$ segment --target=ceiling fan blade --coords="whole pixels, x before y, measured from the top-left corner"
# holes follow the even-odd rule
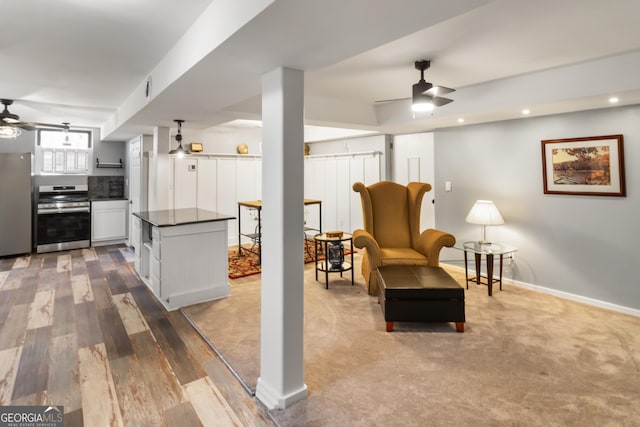
[[[390,99],[380,100],[375,101],[375,103],[385,103],[392,102],[403,101],[411,99],[412,98],[398,98],[394,99]]]
[[[436,106],[442,106],[452,102],[454,101],[451,99],[446,98],[442,97],[438,97],[434,96],[433,99],[433,104]]]
[[[20,122],[15,125],[26,130],[34,130],[38,128],[62,129],[68,129],[68,125],[60,124],[41,123],[37,122]]]
[[[30,123],[17,122],[19,123],[15,123],[14,126],[19,128],[23,130],[29,131],[33,131],[37,129],[34,125],[33,127]]]
[[[424,92],[433,96],[444,95],[454,92],[455,92],[455,89],[445,87],[436,85],[432,87]]]

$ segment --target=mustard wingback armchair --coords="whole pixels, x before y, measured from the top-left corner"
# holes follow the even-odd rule
[[[431,185],[427,183],[412,182],[405,186],[389,181],[382,181],[367,187],[361,182],[353,183],[353,191],[360,193],[362,205],[364,229],[355,230],[353,234],[353,242],[356,247],[364,249],[362,264],[362,273],[368,286],[369,295],[376,295],[378,291],[376,270],[379,266],[390,265],[414,265],[439,266],[439,255],[442,247],[452,247],[455,243],[455,236],[432,228],[419,233],[421,204],[424,194],[431,189]]]

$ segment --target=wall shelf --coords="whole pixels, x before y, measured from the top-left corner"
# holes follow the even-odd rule
[[[96,157],[96,167],[99,168],[123,168],[123,164],[122,159],[119,159],[119,162],[101,162],[98,157],[97,159]]]

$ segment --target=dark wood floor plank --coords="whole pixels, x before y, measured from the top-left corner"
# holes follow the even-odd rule
[[[104,277],[104,271],[98,259],[93,261],[86,261],[85,263],[88,276],[89,275],[90,279],[103,279]]]
[[[63,335],[72,334],[76,332],[75,323],[75,312],[73,294],[69,295],[67,292],[61,293],[57,289],[56,293],[54,306],[52,330],[52,335],[55,337]],[[66,288],[71,289],[71,285],[67,285]]]
[[[19,304],[25,304],[32,303],[34,300],[38,285],[38,274],[27,274],[26,271],[21,280],[17,297],[14,303]]]
[[[106,271],[106,281],[112,295],[120,294],[125,293],[129,291],[129,289],[118,272],[117,270]]]
[[[120,250],[119,248],[114,248],[113,250],[109,249],[109,254],[113,263],[115,267],[120,267],[126,264],[127,262],[124,256]]]
[[[20,346],[24,344],[28,321],[28,317],[30,310],[30,304],[17,304],[12,306],[11,306],[6,320],[2,325],[0,329],[0,350],[16,347]]]
[[[54,252],[52,253],[48,253],[43,255],[43,259],[42,268],[44,269],[51,268],[55,268],[57,265],[57,257],[59,253],[58,252]]]
[[[0,258],[0,271],[6,271],[11,270],[14,260],[13,258]]]
[[[119,274],[128,288],[132,288],[136,287],[145,286],[141,279],[138,277],[133,268],[130,264],[123,266],[117,270]]]
[[[50,365],[47,391],[49,403],[53,405],[63,405],[65,412],[71,412],[80,409],[82,404],[79,381],[79,371],[77,347],[77,338],[75,334],[69,334],[52,338],[50,352],[50,357],[49,361]]]
[[[150,291],[144,286],[139,286],[141,287],[130,288],[129,291],[143,314],[147,323],[154,320],[164,318],[166,312]]]
[[[104,276],[100,278],[91,278],[90,282],[95,303],[97,308],[106,308],[112,306],[113,302],[111,296],[111,292],[107,283],[106,278]]]
[[[103,334],[104,341],[108,356],[110,360],[128,356],[134,353],[128,335],[116,306],[112,306],[106,308],[100,309],[98,317]]]
[[[108,251],[108,247],[104,246],[97,246],[99,247],[94,247],[97,257],[102,269],[106,271],[114,269],[116,266],[113,261]]]
[[[47,385],[49,369],[49,352],[51,337],[51,326],[29,330],[27,331],[13,391],[12,399],[17,399],[31,395],[36,393],[43,392],[47,389]]]
[[[217,359],[218,357],[215,353],[195,330],[191,325],[179,311],[174,311],[167,313],[167,317],[187,347],[195,362],[201,366],[203,366],[212,359]]]
[[[161,318],[150,322],[149,325],[163,353],[181,384],[186,384],[207,375],[204,371],[194,360],[189,349],[167,318]]]
[[[86,347],[101,343],[104,341],[101,327],[98,318],[96,306],[95,302],[91,301],[74,305],[76,322],[76,329],[78,340],[78,348]]]
[[[0,290],[0,325],[5,322],[9,314],[10,310],[13,305],[16,298],[17,293],[17,289],[10,289],[6,290]]]

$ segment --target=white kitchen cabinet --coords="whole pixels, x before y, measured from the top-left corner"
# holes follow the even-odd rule
[[[143,243],[143,251],[136,253],[136,266],[138,274],[167,310],[174,310],[184,306],[229,296],[230,290],[228,279],[228,250],[227,246],[228,224],[235,217],[199,209],[182,209],[134,213],[142,222],[140,239]]]
[[[111,244],[119,241],[123,241],[127,238],[128,226],[127,218],[128,212],[128,200],[106,200],[104,201],[92,201],[92,245]]]

